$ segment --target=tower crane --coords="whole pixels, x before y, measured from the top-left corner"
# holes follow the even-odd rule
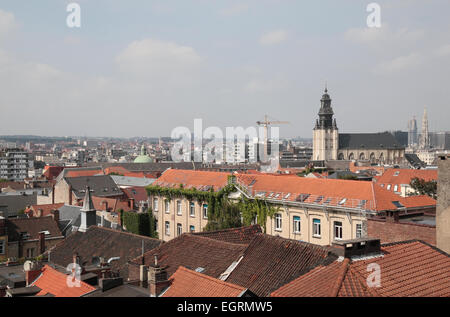
[[[268,127],[269,125],[278,124],[288,124],[291,122],[285,121],[269,121],[268,117],[266,114],[264,117],[264,121],[256,121],[257,125],[265,127],[264,128],[264,161],[266,161],[265,159],[268,152],[267,153],[268,147]]]

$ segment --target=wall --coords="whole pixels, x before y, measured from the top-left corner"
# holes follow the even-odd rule
[[[437,186],[438,190],[437,195],[438,195],[436,216],[437,246],[440,249],[450,254],[450,156],[445,156],[447,157],[438,158],[438,184]]]
[[[432,245],[436,245],[436,227],[428,225],[420,224],[387,222],[383,220],[370,219],[367,221],[368,227],[368,236],[375,238],[380,238],[382,243],[388,243],[409,240],[415,239],[422,240]]]

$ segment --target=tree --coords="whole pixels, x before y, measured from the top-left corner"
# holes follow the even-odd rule
[[[410,181],[410,185],[415,192],[408,194],[411,195],[426,195],[433,198],[433,199],[437,199],[437,184],[436,180],[426,181],[423,179],[415,177]]]

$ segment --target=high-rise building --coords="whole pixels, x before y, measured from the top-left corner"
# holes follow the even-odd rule
[[[427,111],[425,107],[422,122],[422,129],[420,139],[420,143],[419,145],[420,149],[428,149],[430,144],[429,141],[429,133],[428,124]]]
[[[408,125],[408,146],[410,147],[414,147],[417,145],[418,141],[417,122],[414,115],[413,119],[409,120]]]
[[[0,151],[0,179],[5,179],[15,181],[21,181],[28,177],[28,170],[30,166],[30,162],[29,154],[21,149],[16,148],[12,148]]]

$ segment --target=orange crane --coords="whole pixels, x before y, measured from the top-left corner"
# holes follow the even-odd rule
[[[268,147],[268,126],[274,124],[288,124],[291,122],[285,121],[269,121],[267,115],[264,116],[264,121],[256,121],[257,125],[262,126],[264,126],[264,161],[266,161],[265,159],[268,152],[267,153]]]

